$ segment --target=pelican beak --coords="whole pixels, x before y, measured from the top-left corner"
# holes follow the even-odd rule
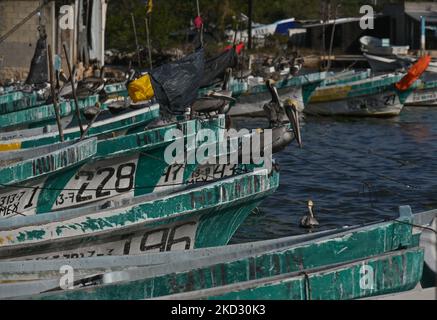
[[[303,148],[300,125],[299,114],[297,107],[295,102],[294,102],[290,99],[289,99],[285,102],[284,106],[286,114],[289,119],[293,129],[295,137],[299,147]]]
[[[276,82],[272,79],[267,79],[266,81],[266,85],[270,92],[272,97],[272,101],[278,104],[279,105],[281,104],[280,101],[278,92],[276,87],[275,86]]]

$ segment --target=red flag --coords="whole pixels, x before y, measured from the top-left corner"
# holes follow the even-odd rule
[[[243,42],[240,42],[239,44],[235,46],[236,53],[239,54],[240,54],[242,50],[243,50],[245,46]],[[225,47],[225,50],[223,51],[227,51],[233,48],[233,45],[228,45],[230,46]]]
[[[203,21],[201,17],[199,16],[197,16],[194,20],[194,24],[197,29],[201,29],[203,25]]]

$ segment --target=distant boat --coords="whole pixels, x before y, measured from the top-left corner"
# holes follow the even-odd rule
[[[382,56],[374,55],[363,53],[372,69],[375,73],[382,72],[392,72],[400,70],[405,70],[409,68],[413,64],[417,61],[417,58],[409,56]],[[426,71],[428,72],[437,73],[437,62],[432,60]]]
[[[387,56],[400,55],[408,55],[409,46],[390,46],[390,39],[381,39],[374,37],[368,36],[360,37],[361,49],[364,53],[367,53],[373,55]]]
[[[229,112],[229,116],[238,117],[244,116],[253,117],[265,117],[264,105],[271,100],[271,95],[267,86],[263,80],[252,77],[247,79],[235,80],[230,83],[230,89],[237,100],[236,104],[232,106]],[[281,99],[291,99],[297,102],[297,107],[302,110],[319,84],[327,78],[327,72],[321,72],[295,76],[278,81],[275,85]]]
[[[404,106],[437,106],[437,74],[426,72],[422,78],[418,80],[416,88],[412,93],[407,99]]]
[[[263,24],[252,22],[252,35],[254,39],[262,40],[267,36],[271,35],[276,34],[288,35],[289,30],[297,27],[298,23],[296,22],[295,18],[289,18],[287,19],[283,19],[270,24]],[[233,42],[235,37],[237,41],[248,42],[248,31],[243,31],[227,30],[226,34],[230,42]],[[248,17],[242,14],[241,17],[243,21],[248,21]]]
[[[367,60],[373,71],[377,73],[380,72],[393,72],[397,70],[404,70],[408,68],[412,63],[408,62],[403,59],[399,59],[394,57],[389,57],[373,55],[366,53],[362,53]]]
[[[0,115],[2,115],[32,107],[44,104],[47,98],[48,97],[44,97],[44,93],[35,91],[28,93],[21,91],[13,91],[15,92],[6,93],[0,96]]]
[[[311,98],[310,102],[305,107],[304,112],[311,115],[334,116],[350,116],[373,117],[383,117],[399,115],[411,91],[403,92],[398,91],[395,87],[395,83],[402,79],[403,74],[389,74],[378,76],[350,83],[341,84],[318,88]]]

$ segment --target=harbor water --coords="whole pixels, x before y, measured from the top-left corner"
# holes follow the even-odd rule
[[[277,192],[266,200],[241,226],[230,243],[238,243],[284,237],[309,232],[299,227],[300,218],[308,212],[307,202],[310,198],[315,203],[314,212],[320,224],[319,230],[329,229],[397,218],[399,206],[410,205],[414,213],[437,208],[437,108],[413,107],[405,108],[399,117],[387,119],[363,118],[354,119],[321,117],[305,117],[302,127],[304,149],[298,149],[293,145],[275,157],[281,166],[281,185]],[[255,128],[259,120],[242,120],[236,122],[238,127]]]

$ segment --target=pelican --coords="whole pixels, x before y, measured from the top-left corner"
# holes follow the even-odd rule
[[[76,94],[78,98],[85,98],[91,95],[99,94],[103,90],[105,86],[104,71],[105,65],[100,70],[100,77],[94,77],[96,76],[86,78],[78,82],[75,81]],[[68,82],[60,89],[59,95],[65,98],[73,98],[72,94],[73,90],[70,82]],[[74,66],[72,72],[73,74],[72,76],[75,80],[78,72]]]
[[[272,100],[268,103],[264,105],[264,110],[268,120],[270,124],[270,128],[276,129],[283,128],[285,124],[289,122],[293,129],[294,136],[300,148],[302,148],[302,142],[300,130],[299,118],[298,111],[296,105],[298,103],[288,98],[283,105],[280,100],[278,92],[275,86],[275,81],[270,79],[266,81],[266,85],[272,96]],[[283,141],[278,141],[278,144],[284,146],[288,145],[292,141],[288,141],[291,137],[288,132],[284,137]],[[280,145],[279,150],[282,150]]]
[[[304,228],[309,228],[309,229],[314,227],[319,226],[319,222],[317,220],[314,215],[313,209],[314,205],[313,201],[309,200],[308,203],[308,214],[303,217],[302,218],[300,224],[301,227]]]

